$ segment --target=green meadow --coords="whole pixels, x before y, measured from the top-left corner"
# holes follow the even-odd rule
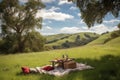
[[[110,35],[106,34],[102,36],[88,44],[87,45],[73,48],[65,49],[51,50],[49,51],[39,52],[16,54],[0,55],[0,80],[120,80],[120,48],[120,37],[118,37],[114,39],[111,40],[105,44],[103,44],[103,41],[107,38],[105,37]],[[63,54],[68,54],[69,57],[74,58],[75,58],[76,62],[83,63],[90,65],[94,67],[94,69],[90,70],[77,71],[73,72],[70,73],[61,77],[57,77],[45,74],[41,74],[37,73],[35,74],[23,74],[21,70],[22,65],[23,66],[34,67],[48,65],[51,63],[48,61],[57,58],[61,58]]]
[[[0,0],[0,80],[120,80],[120,0]],[[79,65],[83,68],[77,68],[76,71],[70,70],[67,71],[61,70],[63,76],[56,76],[47,74],[47,72],[38,71],[38,68],[34,71],[30,69],[31,70],[21,70],[25,67],[33,68],[47,66],[48,67],[40,68],[47,71],[52,70],[46,65],[54,65],[53,60],[58,59],[57,63],[59,67],[70,68],[74,66],[73,61],[65,62],[70,60],[66,60],[58,60],[64,57],[63,55],[68,55],[68,59],[70,58],[74,59],[76,63],[80,63],[85,64],[91,66],[91,67]],[[50,67],[53,69],[55,67]],[[64,75],[64,73],[69,73]]]
[[[86,34],[90,36],[91,37],[99,37],[99,34],[97,34],[89,32],[80,32],[82,33],[68,34],[60,34],[47,36],[46,37],[47,42],[57,40],[54,42],[46,44],[46,46],[59,46],[67,41],[72,42],[74,42],[77,36],[79,35],[81,40],[83,39],[87,39],[84,34]]]

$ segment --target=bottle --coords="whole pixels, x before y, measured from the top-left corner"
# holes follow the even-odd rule
[[[62,55],[63,60],[64,59],[64,55]]]
[[[66,62],[68,59],[68,55],[66,53],[65,58]]]

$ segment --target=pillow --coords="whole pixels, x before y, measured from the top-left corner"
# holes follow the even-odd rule
[[[21,67],[21,68],[24,74],[25,73],[30,73],[30,68],[28,67]]]
[[[48,71],[53,70],[55,68],[51,66],[46,66],[42,68],[43,70]]]

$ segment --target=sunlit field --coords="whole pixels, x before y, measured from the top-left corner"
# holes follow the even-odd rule
[[[101,45],[97,45],[91,46],[87,45],[87,46],[73,48],[67,49],[56,50],[48,51],[34,53],[30,53],[24,54],[26,53],[20,54],[14,54],[4,55],[0,55],[0,80],[69,80],[105,80],[116,80],[120,79],[120,69],[117,67],[120,67],[119,60],[120,62],[120,48],[119,50],[120,45],[116,44],[114,44],[114,46],[108,43],[109,44]],[[89,70],[72,72],[69,74],[65,75],[61,77],[57,77],[45,74],[38,74],[40,73],[34,74],[28,74],[26,75],[22,73],[21,68],[23,66],[33,67],[42,66],[50,64],[49,61],[50,60],[57,58],[61,58],[63,54],[68,54],[69,56],[70,57],[75,58],[76,61],[79,62],[87,64],[92,66],[95,67],[93,70]],[[114,43],[119,40],[119,38],[113,41],[111,42]]]

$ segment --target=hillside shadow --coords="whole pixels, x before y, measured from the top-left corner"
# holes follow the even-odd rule
[[[75,61],[80,62],[87,63],[87,64],[92,66],[95,68],[93,70],[89,70],[81,71],[81,74],[80,72],[76,75],[80,74],[81,75],[83,80],[120,80],[120,56],[106,55],[107,56],[102,56],[99,60],[95,59],[96,60],[88,59],[78,59]],[[74,80],[73,78],[72,80]]]

